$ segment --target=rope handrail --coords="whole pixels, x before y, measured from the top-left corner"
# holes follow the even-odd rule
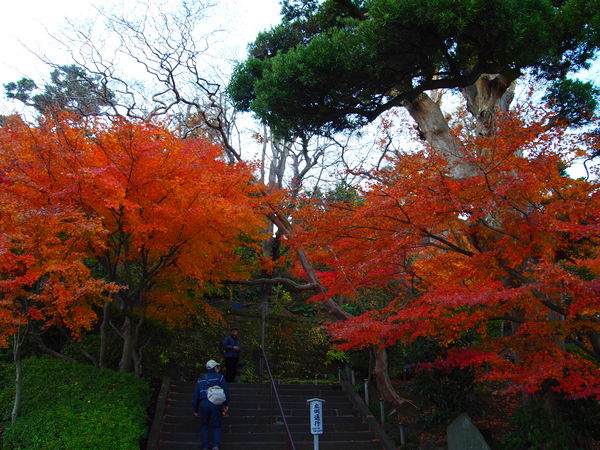
[[[283,408],[277,389],[264,348],[260,347],[262,354],[264,360],[271,383],[272,388],[281,414],[282,419],[288,438],[288,442],[290,450],[295,450],[295,446]]]

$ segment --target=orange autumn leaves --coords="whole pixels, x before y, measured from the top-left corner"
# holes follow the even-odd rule
[[[527,121],[517,114],[505,116],[495,137],[480,140],[461,136],[469,177],[456,179],[445,157],[426,151],[395,155],[386,168],[374,173],[355,199],[337,203],[304,199],[293,221],[296,232],[285,243],[308,252],[326,292],[315,296],[361,297],[378,290],[386,301],[363,301],[364,315],[332,325],[331,332],[347,348],[408,343],[421,337],[434,339],[449,349],[438,365],[476,367],[480,379],[504,383],[507,388],[534,391],[550,380],[570,397],[600,397],[598,362],[600,355],[600,256],[598,250],[600,230],[598,180],[575,180],[562,175],[559,169],[591,145],[594,136],[567,134],[563,127],[546,128],[547,118]],[[163,127],[145,123],[88,121],[81,123],[64,116],[60,121],[47,119],[34,127],[14,118],[0,129],[0,344],[6,345],[11,334],[30,321],[67,326],[74,334],[90,328],[96,319],[93,307],[109,296],[132,309],[127,313],[147,315],[173,326],[183,323],[199,306],[189,292],[220,280],[246,278],[250,271],[236,251],[260,238],[260,230],[266,229],[261,204],[269,200],[254,182],[252,168],[244,164],[228,165],[222,160],[220,149],[202,140],[181,140]],[[270,273],[275,265],[261,262],[263,270]],[[270,203],[283,203],[280,191]]]
[[[75,333],[89,328],[95,319],[92,307],[110,293],[119,295],[125,292],[138,308],[144,308],[149,315],[175,323],[194,311],[187,288],[201,289],[205,284],[246,275],[246,269],[234,250],[244,235],[246,243],[257,237],[264,223],[259,207],[260,198],[253,183],[251,167],[243,164],[229,165],[222,160],[220,148],[201,140],[182,140],[162,126],[139,122],[119,121],[108,124],[97,120],[75,121],[67,116],[57,120],[45,119],[36,127],[12,117],[0,130],[0,208],[0,319],[4,346],[12,331],[29,320],[43,320],[48,326],[57,320]],[[89,268],[95,265],[102,268],[102,275],[95,280]]]
[[[457,180],[446,159],[429,151],[396,155],[385,169],[375,173],[356,201],[340,203],[316,202],[300,211],[301,229],[292,244],[309,249],[314,262],[325,268],[322,280],[328,292],[319,296],[364,297],[374,288],[385,291],[391,300],[385,305],[331,326],[333,337],[344,342],[342,348],[362,348],[372,344],[387,346],[411,342],[420,337],[434,339],[449,349],[443,360],[433,362],[444,366],[469,366],[477,368],[480,379],[504,383],[508,389],[536,390],[551,379],[560,390],[575,398],[588,397],[600,398],[600,296],[599,269],[600,201],[597,178],[588,181],[571,179],[559,171],[588,146],[586,134],[569,135],[563,127],[546,128],[547,118],[527,122],[517,114],[504,117],[498,134],[489,139],[461,137],[470,176]]]
[[[46,327],[60,321],[76,334],[83,330],[90,329],[96,319],[91,307],[116,288],[113,284],[91,278],[90,271],[83,262],[88,245],[100,245],[98,238],[103,232],[98,223],[67,206],[61,205],[30,205],[22,199],[16,198],[11,199],[3,198],[0,202],[1,213],[0,222],[0,346],[7,346],[9,338],[21,327],[26,326],[30,320],[41,321]]]

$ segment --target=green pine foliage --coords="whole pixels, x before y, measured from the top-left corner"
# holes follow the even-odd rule
[[[0,421],[7,425],[2,437],[2,449],[112,449],[138,449],[140,436],[145,432],[146,411],[150,397],[150,388],[146,382],[130,374],[125,374],[106,369],[99,369],[89,365],[77,364],[45,357],[34,358],[23,361],[23,394],[21,416],[14,425],[9,425],[10,413],[14,392],[14,366],[10,364],[0,367]]]
[[[575,0],[563,1],[541,0],[327,0],[320,2],[309,0],[284,0],[283,21],[268,31],[261,33],[249,47],[247,59],[239,64],[234,71],[228,90],[237,108],[252,111],[275,131],[284,136],[311,133],[323,134],[357,128],[373,120],[384,112],[429,90],[443,88],[455,90],[473,84],[482,73],[500,74],[511,81],[528,72],[552,83],[588,66],[600,45],[600,10],[598,0]],[[563,84],[553,89],[560,102],[566,97],[574,107],[568,111],[580,118],[583,99],[586,112],[593,106],[591,85]]]
[[[77,115],[85,116],[101,114],[111,103],[115,98],[115,93],[107,87],[106,80],[97,75],[92,75],[83,67],[74,64],[57,66],[50,74],[50,81],[41,88],[31,79],[23,78],[17,81],[4,84],[6,98],[17,100],[36,109],[38,113],[43,114],[56,110],[65,110]]]

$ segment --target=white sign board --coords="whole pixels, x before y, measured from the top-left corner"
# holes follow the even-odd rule
[[[310,424],[311,434],[316,435],[323,434],[323,409],[322,404],[323,400],[319,399],[312,399],[308,400],[310,411]]]

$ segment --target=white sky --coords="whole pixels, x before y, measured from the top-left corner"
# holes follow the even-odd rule
[[[5,100],[3,84],[20,79],[25,76],[42,82],[47,79],[51,69],[40,61],[30,50],[46,56],[54,62],[61,64],[71,64],[72,60],[54,42],[49,34],[56,34],[65,27],[67,20],[78,22],[92,19],[98,16],[95,7],[108,11],[135,8],[136,2],[143,8],[144,0],[0,0],[0,115],[23,111],[22,104]],[[253,41],[258,33],[280,22],[280,9],[279,0],[210,0],[215,5],[210,10],[211,18],[206,22],[207,31],[221,30],[217,36],[219,52],[216,62],[224,73],[228,73],[234,61],[244,59],[248,43]],[[579,75],[582,79],[597,81],[600,73],[600,61],[597,60],[592,69]],[[182,0],[154,0],[156,1],[177,4]],[[582,176],[582,166],[573,171],[575,176]],[[192,3],[198,0],[187,0]]]
[[[113,0],[0,0],[0,84],[15,81],[25,76],[37,81],[46,79],[51,69],[45,65],[27,49],[49,56],[52,60],[61,64],[69,64],[73,62],[61,52],[50,37],[49,32],[55,34],[65,26],[67,19],[75,22],[92,19],[97,16],[95,6],[108,11],[119,10],[124,6],[131,7],[133,1]],[[223,55],[225,65],[230,66],[232,60],[244,59],[247,44],[255,39],[258,32],[269,28],[280,21],[279,13],[280,9],[279,0],[213,0],[214,6],[211,10],[211,18],[207,26],[214,30],[223,30],[217,38],[224,42]],[[9,112],[18,105],[5,101],[3,86],[0,90],[0,114]]]

